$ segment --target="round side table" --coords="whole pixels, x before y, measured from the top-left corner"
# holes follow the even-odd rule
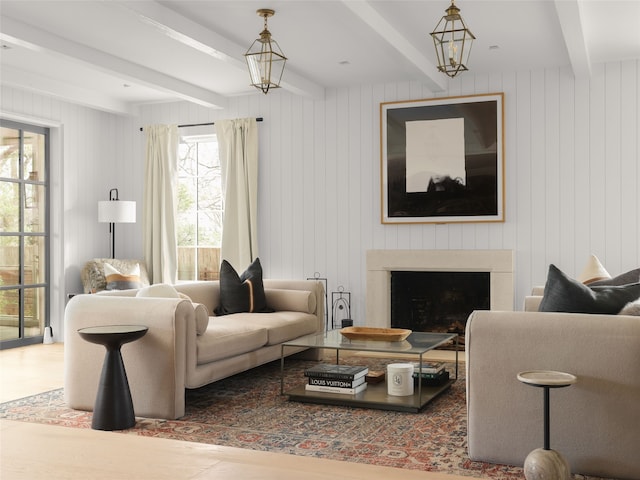
[[[113,325],[111,326],[99,326],[83,328],[78,330],[79,335],[88,342],[105,345],[106,351],[92,418],[92,428],[98,430],[122,430],[135,426],[135,417],[131,395],[121,352],[121,346],[126,343],[134,341],[144,336],[148,330],[147,326],[131,325]]]
[[[551,388],[558,388],[567,387],[577,382],[577,376],[563,372],[535,370],[517,373],[517,380],[529,385],[543,388],[544,392],[544,449],[538,448],[529,453],[524,464],[524,472],[526,480],[569,480],[571,476],[568,462],[560,453],[550,448],[550,426],[549,403],[549,392]]]

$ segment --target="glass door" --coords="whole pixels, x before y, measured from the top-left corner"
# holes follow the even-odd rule
[[[42,342],[45,327],[49,326],[49,250],[48,129],[0,119],[0,349]]]

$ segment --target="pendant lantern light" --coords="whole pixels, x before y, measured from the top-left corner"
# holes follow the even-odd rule
[[[270,9],[260,9],[255,13],[264,18],[264,28],[259,37],[252,44],[244,56],[247,62],[251,81],[251,85],[259,89],[266,95],[271,88],[279,88],[282,76],[287,59],[282,52],[277,42],[273,39],[267,27],[267,19],[274,15],[275,11]]]
[[[454,4],[454,0],[451,0],[451,5],[447,8],[446,13],[440,20],[431,34],[433,39],[438,61],[438,70],[452,78],[462,71],[468,71],[468,61],[473,41],[476,38],[466,25],[460,14],[460,9]]]

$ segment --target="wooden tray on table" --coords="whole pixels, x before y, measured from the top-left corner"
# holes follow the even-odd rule
[[[368,340],[375,341],[398,342],[405,340],[413,331],[408,329],[390,328],[362,327],[345,327],[340,330],[340,333],[347,338],[351,340]]]

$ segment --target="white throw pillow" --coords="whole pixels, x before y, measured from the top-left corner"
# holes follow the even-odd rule
[[[596,256],[592,254],[589,259],[583,270],[577,279],[580,283],[586,284],[611,278],[611,276],[604,267],[600,261]]]
[[[137,292],[136,297],[147,297],[170,298],[180,298],[180,296],[176,289],[172,286],[168,284],[154,284],[147,287],[142,288]]]

